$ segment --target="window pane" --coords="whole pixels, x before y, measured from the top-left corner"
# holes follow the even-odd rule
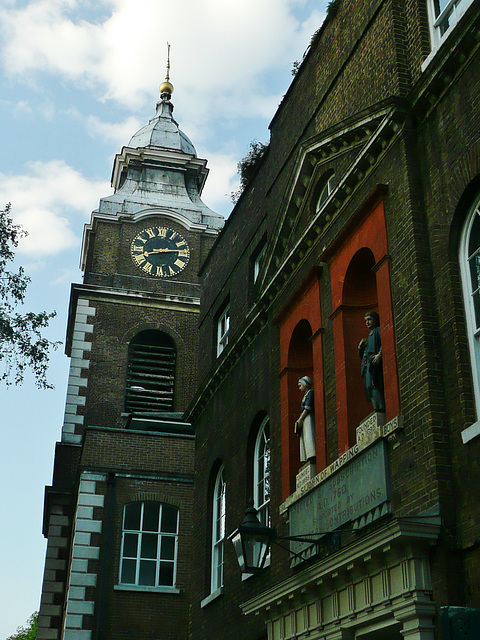
[[[166,536],[162,536],[161,547],[161,559],[168,560],[174,560],[175,548],[175,537]]]
[[[136,560],[127,559],[122,561],[121,583],[126,584],[135,584]]]
[[[218,541],[224,538],[225,534],[225,517],[223,514],[217,519],[216,524],[216,539],[214,540]]]
[[[159,585],[168,586],[173,586],[174,570],[174,564],[172,563],[160,562],[160,566]]]
[[[262,479],[257,485],[256,500],[255,506],[258,510],[258,507],[262,505],[264,501],[264,484]]]
[[[222,543],[217,546],[216,551],[216,580],[217,588],[223,584],[223,545]]]
[[[480,274],[480,256],[477,252],[477,254],[469,260],[470,276],[471,280],[471,284],[472,292],[479,288]]]
[[[480,246],[480,216],[478,212],[474,213],[474,219],[471,227],[470,232],[468,243],[468,256],[471,257],[476,251]]]
[[[480,295],[478,291],[471,297],[473,298],[473,302],[475,314],[475,318],[476,328],[478,329],[480,326]]]
[[[124,530],[140,530],[140,521],[141,503],[133,503],[125,506],[124,515]]]
[[[269,511],[269,504],[267,501],[262,508],[258,513],[258,517],[261,523],[262,524],[266,526],[270,526]]]
[[[157,546],[158,534],[148,533],[144,533],[142,536],[141,553],[141,557],[144,558],[157,559]]]
[[[435,14],[437,18],[443,10],[444,10],[449,1],[450,0],[435,0],[434,5],[435,3]]]
[[[163,504],[162,507],[162,512],[161,531],[168,533],[176,533],[177,531],[178,510],[175,507],[168,505]]]
[[[265,495],[265,499],[269,499],[270,495],[270,446],[269,433],[268,435],[268,439],[265,446],[264,462],[265,466],[265,475],[264,479],[265,485],[264,489]]]
[[[153,531],[158,532],[159,512],[160,507],[159,503],[151,502],[145,502],[144,505],[143,528],[143,531]]]
[[[124,540],[123,555],[124,557],[137,558],[137,552],[138,534],[133,534],[127,533],[124,536]]]
[[[140,562],[139,585],[146,586],[155,586],[155,580],[156,568],[157,564],[155,561],[147,560],[141,560]]]

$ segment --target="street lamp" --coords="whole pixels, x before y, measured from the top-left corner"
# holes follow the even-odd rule
[[[241,526],[232,533],[229,537],[233,544],[242,573],[255,573],[262,570],[269,552],[270,544],[275,535],[275,530],[261,523],[258,518],[257,512],[253,505],[253,498],[251,498],[247,507],[244,520]]]
[[[253,505],[253,498],[250,498],[242,525],[231,534],[228,539],[232,541],[242,573],[257,573],[263,569],[271,544],[274,543],[286,550],[292,555],[301,560],[306,560],[303,555],[281,545],[277,541],[282,540],[305,543],[316,545],[317,549],[323,548],[324,554],[328,555],[340,548],[340,531],[319,531],[314,533],[297,536],[279,536],[273,528],[261,524],[258,518],[257,512]],[[343,529],[343,532],[359,532],[355,529]]]

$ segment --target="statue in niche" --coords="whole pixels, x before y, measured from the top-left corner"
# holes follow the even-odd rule
[[[314,399],[314,392],[311,379],[307,375],[298,379],[298,387],[300,391],[304,393],[301,404],[301,413],[295,425],[295,432],[300,438],[300,458],[301,462],[314,461],[316,456],[315,443]]]
[[[359,355],[362,361],[361,366],[361,374],[363,379],[367,400],[372,403],[375,412],[381,413],[385,413],[385,404],[382,359],[382,348],[378,313],[373,311],[366,313],[364,317],[366,326],[370,331],[367,337],[362,339],[358,346]]]

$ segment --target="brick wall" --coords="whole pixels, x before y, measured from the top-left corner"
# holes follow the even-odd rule
[[[463,221],[480,185],[479,107],[478,48],[478,7],[424,72],[421,65],[430,51],[425,4],[417,0],[368,2],[343,1],[336,16],[324,24],[271,123],[271,147],[250,187],[242,195],[203,270],[203,293],[200,329],[202,383],[192,409],[197,430],[195,510],[200,516],[195,525],[195,554],[203,560],[193,573],[192,638],[262,637],[264,630],[254,617],[241,618],[236,607],[291,574],[282,551],[273,550],[271,566],[259,575],[242,582],[231,547],[226,545],[224,593],[202,608],[200,604],[209,591],[211,471],[220,460],[224,464],[227,483],[227,534],[242,522],[248,484],[248,432],[256,411],[265,410],[271,417],[272,524],[282,531],[286,524],[278,514],[282,455],[280,432],[280,341],[275,321],[293,302],[295,294],[311,269],[321,266],[319,281],[321,314],[327,463],[337,459],[339,447],[336,356],[333,331],[332,262],[346,244],[358,242],[362,216],[374,194],[382,194],[388,250],[383,264],[389,279],[382,295],[391,297],[391,349],[398,382],[396,409],[403,419],[403,430],[388,447],[393,516],[409,517],[440,508],[445,528],[431,556],[433,598],[437,605],[479,605],[480,595],[475,571],[479,566],[478,440],[463,445],[460,432],[476,420],[458,260],[458,242]],[[338,181],[355,165],[356,187],[342,187],[342,194],[333,193],[330,217],[304,242],[306,231],[314,218],[319,178],[332,168]],[[248,257],[266,230],[268,239],[267,258],[272,260],[262,286],[266,288],[279,276],[283,284],[263,299],[248,293]],[[373,124],[365,139],[343,134],[387,107],[394,108],[391,136],[384,136],[377,151],[368,146],[377,130]],[[218,359],[214,357],[215,312],[230,292],[231,332],[228,349]],[[253,330],[250,342],[241,336],[256,312],[264,315],[262,329]],[[330,137],[335,141],[328,149],[320,144]],[[219,629],[219,620],[227,620],[228,630]],[[304,180],[303,188],[296,189],[295,180]],[[308,161],[314,166],[302,174]]]

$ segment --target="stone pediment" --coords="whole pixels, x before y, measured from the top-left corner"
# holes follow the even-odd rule
[[[259,287],[264,288],[282,272],[287,277],[292,273],[320,237],[326,234],[340,212],[350,201],[358,186],[362,184],[388,148],[400,130],[405,117],[403,105],[389,104],[352,121],[347,121],[303,142],[299,151],[290,186],[281,205],[276,232],[269,241],[265,269]],[[314,198],[318,183],[327,168],[334,167],[348,153],[350,157],[348,163],[336,176],[336,184],[319,209],[315,210]]]

